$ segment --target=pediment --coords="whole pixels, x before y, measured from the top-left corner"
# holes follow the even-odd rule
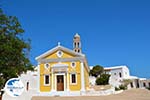
[[[44,59],[49,58],[47,59],[56,58],[58,57],[58,58],[62,56],[64,55],[65,57],[67,54],[67,57],[85,57],[85,55],[81,53],[77,53],[72,50],[59,45],[59,46],[54,47],[56,48],[51,49],[37,57],[36,56],[36,60]],[[62,52],[62,55],[61,54]]]

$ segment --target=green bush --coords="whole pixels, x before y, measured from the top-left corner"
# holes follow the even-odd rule
[[[119,86],[120,90],[126,90],[127,88],[127,86],[123,85],[121,85]]]
[[[119,91],[121,89],[119,87],[115,87],[115,91]]]
[[[109,83],[109,79],[110,75],[108,74],[102,74],[101,76],[96,79],[96,84],[99,85],[108,85]]]
[[[150,87],[147,87],[148,90],[150,90]]]
[[[127,90],[127,86],[123,85],[118,86],[120,87],[115,87],[115,91],[123,90]]]

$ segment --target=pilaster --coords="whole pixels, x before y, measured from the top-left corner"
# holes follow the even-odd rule
[[[84,63],[82,61],[80,65],[81,67],[81,91],[85,91],[85,84],[84,71]]]
[[[69,69],[67,67],[67,91],[70,91],[69,84]]]

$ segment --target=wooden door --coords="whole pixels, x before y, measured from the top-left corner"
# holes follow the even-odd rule
[[[57,91],[64,91],[64,79],[63,75],[57,75]]]

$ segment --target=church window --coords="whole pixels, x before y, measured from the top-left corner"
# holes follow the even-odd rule
[[[57,50],[57,55],[58,57],[62,57],[63,53],[63,52],[59,50],[58,52]]]
[[[71,62],[71,67],[74,67],[72,68],[76,67],[76,63],[75,62]]]
[[[71,74],[71,84],[77,84],[77,79],[76,74]]]
[[[50,66],[49,62],[48,64],[47,62],[44,66],[45,68],[49,68]]]
[[[50,85],[50,75],[44,75],[44,85]]]

